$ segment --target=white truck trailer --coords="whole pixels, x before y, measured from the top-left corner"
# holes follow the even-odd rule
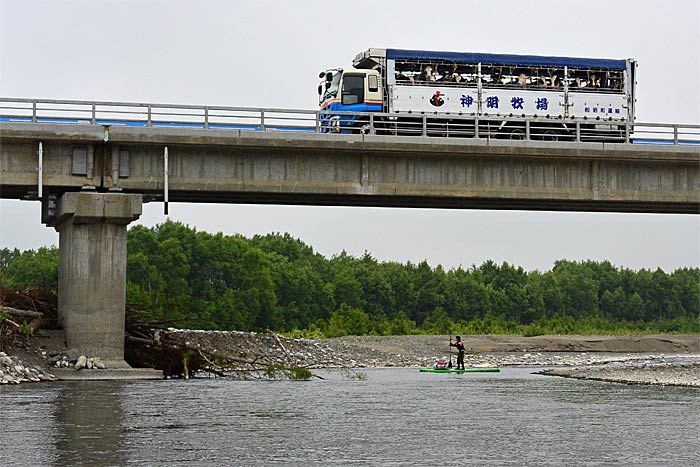
[[[378,113],[372,120],[378,132],[397,134],[418,134],[425,115],[429,117],[430,135],[444,134],[489,137],[524,138],[527,130],[533,139],[560,140],[572,139],[577,120],[584,136],[598,140],[618,140],[624,136],[624,126],[618,123],[634,122],[636,60],[630,59],[605,59],[387,49],[371,48],[355,56],[352,69],[334,69],[321,73],[322,82],[319,86],[320,106],[324,113],[327,131],[360,131],[367,128],[368,117],[336,114],[332,111]]]

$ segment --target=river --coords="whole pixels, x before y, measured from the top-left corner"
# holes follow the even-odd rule
[[[536,369],[520,367],[489,374],[423,374],[412,368],[317,371],[324,379],[305,381],[274,380],[238,381],[221,378],[184,381],[88,382],[29,384],[0,388],[0,466],[258,466],[281,465],[288,466],[533,465],[700,465],[700,390],[692,388],[627,385],[532,375]]]

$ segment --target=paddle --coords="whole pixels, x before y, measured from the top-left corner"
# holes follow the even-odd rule
[[[449,360],[448,367],[450,370],[453,366],[452,365],[451,357],[452,337],[450,334],[450,338],[449,355]]]

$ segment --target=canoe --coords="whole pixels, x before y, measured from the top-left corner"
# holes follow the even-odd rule
[[[467,368],[463,370],[453,369],[445,369],[423,368],[419,368],[419,372],[442,373],[466,373],[489,372],[500,372],[500,368],[496,367],[478,367],[474,368]]]

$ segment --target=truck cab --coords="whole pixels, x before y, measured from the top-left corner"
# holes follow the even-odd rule
[[[321,111],[321,131],[326,132],[336,132],[349,133],[360,132],[362,128],[369,120],[369,116],[337,114],[333,112],[383,112],[383,91],[380,72],[376,70],[357,69],[353,68],[348,70],[338,69],[328,70],[320,73],[319,77],[323,80],[318,86],[319,104]]]

